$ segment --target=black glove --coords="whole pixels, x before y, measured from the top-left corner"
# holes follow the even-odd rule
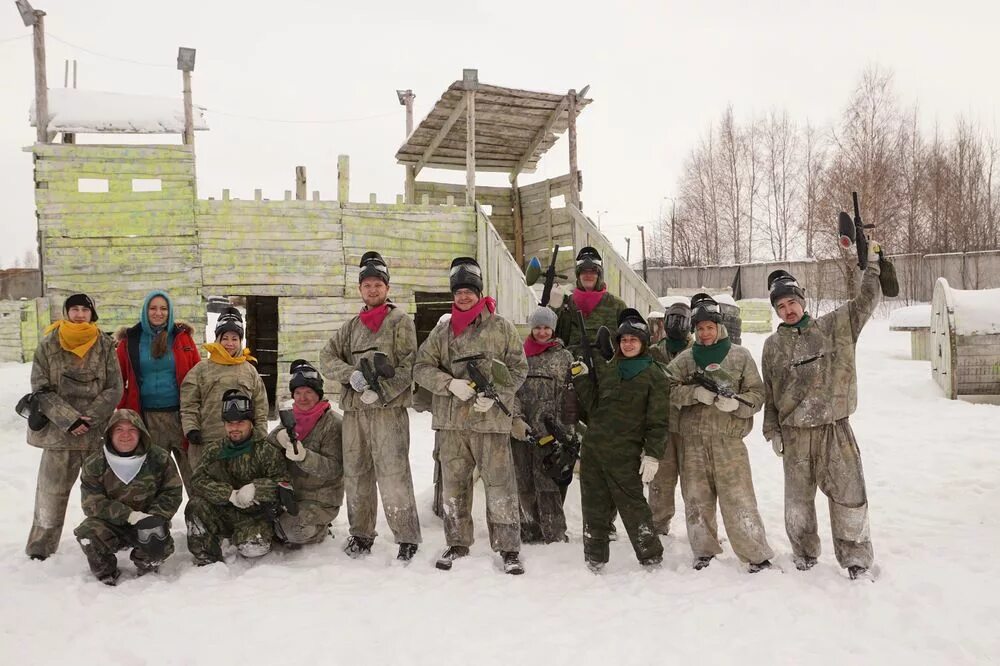
[[[198,445],[202,445],[202,438],[200,430],[190,430],[186,435],[187,440],[191,444]]]

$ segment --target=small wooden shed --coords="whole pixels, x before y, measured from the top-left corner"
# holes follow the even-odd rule
[[[933,378],[944,390],[946,397],[954,399],[961,395],[1000,395],[1000,289],[976,290],[959,290],[951,288],[943,276],[935,282],[931,313],[931,357]]]

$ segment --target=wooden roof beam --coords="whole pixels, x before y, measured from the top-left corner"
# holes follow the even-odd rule
[[[513,169],[510,175],[510,181],[513,182],[517,176],[532,159],[535,152],[544,140],[546,135],[550,132],[564,110],[568,107],[569,99],[568,95],[563,98],[552,112],[544,124],[535,135],[524,154]]]
[[[434,152],[445,138],[455,124],[466,110],[467,99],[464,96],[457,104],[437,134],[424,151],[420,159],[416,164],[414,168],[414,178],[421,170],[430,160]]]

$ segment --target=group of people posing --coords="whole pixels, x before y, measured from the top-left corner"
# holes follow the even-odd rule
[[[85,520],[73,531],[95,576],[111,586],[119,579],[116,552],[129,548],[138,575],[154,572],[174,550],[169,527],[186,491],[187,546],[198,566],[224,560],[226,542],[243,558],[262,557],[277,544],[293,549],[325,540],[346,496],[350,532],[343,550],[354,559],[372,552],[379,498],[401,562],[412,561],[422,539],[410,468],[408,407],[431,410],[438,500],[447,547],[434,564],[447,571],[473,546],[472,501],[476,470],[484,483],[489,541],[506,573],[521,575],[520,544],[568,541],[563,505],[576,465],[579,470],[585,564],[597,573],[607,562],[619,514],[640,564],[654,567],[662,561],[661,536],[669,532],[678,477],[695,569],[703,569],[721,552],[716,515],[720,509],[733,551],[752,573],[770,567],[773,555],[758,511],[745,443],[755,413],[764,408],[764,434],[785,464],[785,523],[797,568],[809,570],[821,554],[814,500],[817,486],[828,496],[836,558],[854,579],[872,566],[865,487],[858,446],[847,419],[856,407],[855,344],[878,299],[878,261],[869,261],[859,296],[827,315],[813,319],[805,311],[805,292],[792,275],[778,270],[768,278],[772,304],[783,322],[765,343],[761,374],[749,352],[729,339],[718,304],[704,293],[668,309],[659,330],[606,290],[600,253],[587,246],[576,255],[575,288],[567,295],[554,287],[550,304],[532,312],[525,340],[485,293],[482,272],[474,258],[456,258],[449,271],[452,307],[418,348],[414,319],[390,301],[390,268],[376,251],[362,256],[358,278],[362,309],[323,346],[317,366],[300,359],[290,365],[292,404],[279,426],[267,432],[268,400],[236,307],[221,313],[204,359],[187,325],[176,321],[170,295],[156,290],[146,297],[136,325],[111,336],[99,330],[96,304],[87,294],[72,294],[36,350],[32,367],[28,443],[42,448],[33,522],[25,552],[42,561],[57,550],[70,494],[79,475]],[[338,384],[340,415],[325,398],[325,380]]]

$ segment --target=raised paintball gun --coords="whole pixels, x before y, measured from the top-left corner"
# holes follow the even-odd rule
[[[544,306],[549,305],[552,288],[556,278],[565,279],[567,276],[556,274],[556,263],[559,250],[559,245],[554,246],[549,266],[543,273],[541,270],[541,265],[537,257],[532,257],[525,271],[525,281],[528,286],[533,286],[540,278],[544,277],[543,288],[539,305]]]
[[[696,372],[691,378],[691,383],[699,385],[712,392],[720,396],[734,399],[746,406],[753,408],[754,404],[738,396],[729,386],[714,379],[707,374],[702,372]]]
[[[840,211],[838,218],[838,226],[841,246],[845,249],[849,249],[852,244],[856,245],[859,269],[865,270],[868,264],[869,242],[864,230],[876,228],[874,224],[864,224],[861,219],[858,192],[852,192],[854,215],[853,220],[846,212]],[[899,294],[899,285],[895,268],[891,261],[887,259],[882,248],[878,245],[879,264],[880,268],[879,281],[882,292],[885,296],[894,297]]]
[[[847,212],[841,211],[838,217],[839,241],[842,247],[846,250],[855,244],[857,251],[858,265],[861,270],[866,270],[868,258],[868,241],[864,229],[873,229],[875,225],[864,225],[860,213],[858,193],[852,192],[854,215],[853,220]]]
[[[477,362],[485,357],[481,354],[478,355],[456,359],[456,362],[465,362],[469,381],[475,391],[479,394],[493,400],[497,406],[505,415],[510,416],[512,415],[508,408],[502,401],[494,385],[481,370]],[[493,361],[493,367],[501,366],[505,372],[507,367],[500,361]]]
[[[395,375],[395,369],[389,362],[386,353],[375,351],[371,360],[365,357],[360,360],[359,368],[370,388],[377,393],[382,407],[386,407],[388,403],[381,385],[380,379],[392,379]]]

